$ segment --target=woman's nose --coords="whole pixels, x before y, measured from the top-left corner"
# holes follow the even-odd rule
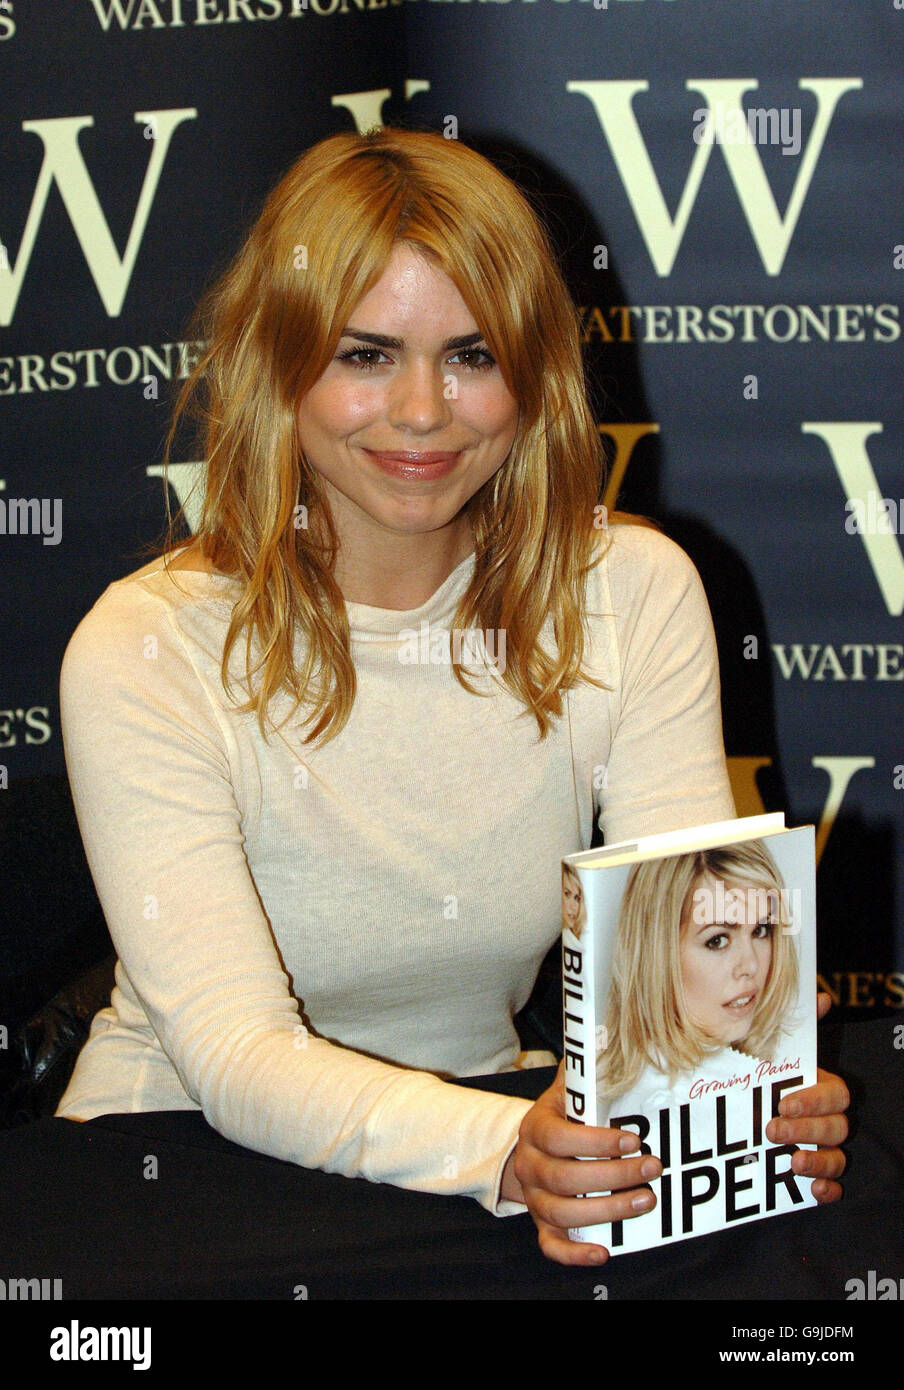
[[[442,428],[451,417],[451,405],[446,393],[446,380],[436,366],[426,361],[408,363],[394,378],[390,393],[390,423],[395,427],[411,429],[420,433],[428,433]]]

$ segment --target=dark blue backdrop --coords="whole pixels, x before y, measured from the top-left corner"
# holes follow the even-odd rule
[[[900,735],[904,594],[900,287],[904,281],[901,132],[904,13],[892,0],[613,0],[598,8],[589,0],[409,0],[392,5],[264,0],[0,0],[0,415],[3,443],[0,458],[0,773],[7,885],[0,965],[9,1017],[27,1010],[77,959],[90,897],[77,853],[54,835],[63,766],[57,687],[61,656],[74,626],[108,583],[140,565],[165,516],[159,467],[172,387],[191,360],[185,322],[203,286],[224,263],[275,177],[306,147],[332,131],[405,120],[469,140],[516,177],[547,218],[583,317],[595,408],[616,462],[608,502],[655,517],[692,555],[704,578],[719,636],[727,746],[741,813],[784,808],[789,823],[819,826],[820,969],[842,1007],[877,1011],[904,1006],[901,880],[904,863],[904,748]],[[15,499],[36,499],[14,535]],[[715,144],[699,141],[706,109],[717,130]],[[858,532],[849,502],[861,498],[867,526]],[[868,497],[892,499],[891,521]]]

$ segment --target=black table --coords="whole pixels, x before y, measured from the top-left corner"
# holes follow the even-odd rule
[[[495,1218],[469,1199],[431,1196],[309,1170],[242,1149],[211,1130],[198,1111],[109,1115],[81,1125],[51,1118],[0,1134],[0,1277],[59,1278],[64,1300],[326,1300],[330,1299],[557,1300],[846,1300],[851,1279],[904,1278],[904,1051],[897,1047],[893,1019],[820,1027],[821,1064],[844,1075],[852,1093],[852,1130],[844,1199],[835,1205],[777,1217],[648,1252],[619,1256],[600,1269],[582,1270],[557,1266],[541,1256],[530,1216]],[[552,1069],[485,1077],[462,1084],[535,1097],[551,1081]],[[843,1322],[844,1306],[831,1315]]]

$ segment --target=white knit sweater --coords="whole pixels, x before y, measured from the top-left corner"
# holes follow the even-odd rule
[[[612,542],[588,579],[591,642],[587,662],[612,689],[580,688],[546,740],[539,742],[536,723],[498,682],[485,681],[490,699],[464,692],[445,663],[410,660],[425,628],[447,630],[474,563],[468,556],[423,606],[405,613],[348,603],[358,690],[351,719],[338,738],[314,750],[302,743],[293,719],[264,742],[254,714],[236,715],[223,690],[219,667],[234,585],[227,576],[149,566],[109,586],[77,628],[66,650],[61,675],[61,710],[66,760],[87,857],[119,959],[111,1004],[97,1015],[56,1115],[84,1119],[111,1112],[200,1108],[214,1129],[248,1148],[309,1166],[431,1192],[469,1194],[499,1216],[525,1209],[499,1198],[499,1178],[530,1102],[455,1087],[440,1078],[499,1072],[519,1065],[519,1043],[511,1020],[531,993],[538,966],[560,930],[560,858],[587,845],[594,815],[610,841],[734,816],[722,746],[716,649],[708,608],[697,571],[680,547],[650,528],[622,524],[601,535]],[[245,638],[234,647],[230,668],[241,680]],[[292,704],[280,695],[269,716],[279,726]]]

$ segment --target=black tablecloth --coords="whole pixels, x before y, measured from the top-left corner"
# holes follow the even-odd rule
[[[648,1252],[618,1256],[596,1270],[564,1269],[541,1256],[530,1216],[494,1218],[471,1199],[431,1196],[308,1170],[243,1149],[211,1130],[198,1111],[109,1115],[82,1125],[52,1118],[0,1134],[0,1277],[61,1278],[63,1299],[86,1299],[642,1299],[845,1300],[851,1279],[904,1278],[904,1060],[891,1019],[821,1028],[821,1064],[844,1075],[853,1095],[852,1126],[844,1199],[835,1205],[764,1220]],[[535,1097],[554,1074],[547,1068],[459,1083]]]

